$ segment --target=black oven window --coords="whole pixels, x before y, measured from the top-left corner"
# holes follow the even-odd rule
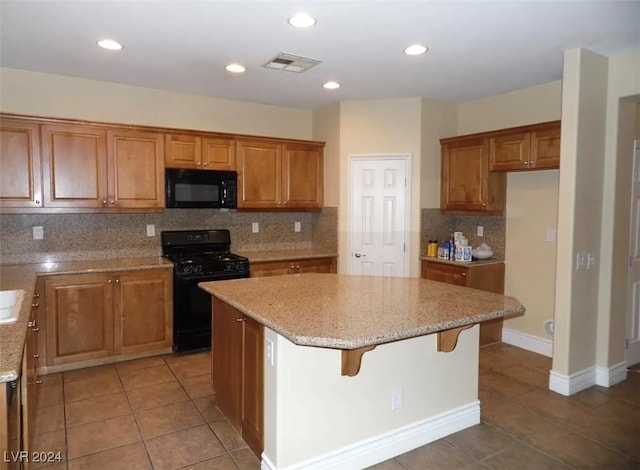
[[[175,183],[175,202],[201,202],[220,201],[220,186],[215,184],[193,184]]]

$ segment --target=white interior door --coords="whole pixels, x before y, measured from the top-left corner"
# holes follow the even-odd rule
[[[640,141],[636,141],[633,162],[631,201],[630,239],[629,260],[629,292],[627,316],[627,338],[626,361],[629,366],[640,362]]]
[[[409,213],[408,206],[409,202],[408,169],[410,165],[410,155],[399,156],[357,157],[353,155],[350,159],[350,185],[351,191],[349,215],[349,273],[357,275],[389,276],[398,277],[408,276],[408,263],[406,259],[409,223],[408,217]]]

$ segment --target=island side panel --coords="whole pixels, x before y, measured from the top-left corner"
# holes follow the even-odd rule
[[[341,376],[341,351],[332,349],[298,346],[265,327],[265,339],[274,343],[274,366],[265,362],[265,444],[263,457],[272,468],[286,468],[304,463],[312,468],[330,465],[336,468],[364,468],[478,423],[480,419],[478,396],[478,351],[479,329],[477,325],[461,333],[455,351],[445,353],[436,351],[436,334],[380,345],[365,354],[359,374],[354,377]],[[403,407],[395,410],[391,409],[393,390],[403,390]]]

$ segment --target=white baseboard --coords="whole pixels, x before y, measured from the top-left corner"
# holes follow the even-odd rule
[[[549,388],[550,390],[565,396],[569,396],[588,388],[596,384],[595,379],[595,367],[591,367],[568,376],[557,373],[554,370],[550,371],[549,382]]]
[[[471,403],[423,420],[364,440],[322,455],[300,462],[282,467],[277,467],[264,452],[262,455],[261,470],[332,470],[336,469],[347,470],[356,470],[371,466],[474,425],[480,423],[480,402],[476,401]]]
[[[549,385],[549,389],[562,395],[569,396],[592,386],[597,385],[605,387],[610,387],[626,379],[627,375],[626,364],[624,361],[609,368],[596,366],[591,367],[567,376],[550,371]]]
[[[595,383],[600,386],[606,387],[610,387],[620,382],[621,382],[627,378],[627,363],[623,361],[609,368],[600,367],[596,367],[596,374]]]
[[[553,344],[552,340],[535,336],[510,329],[503,328],[502,333],[502,342],[534,352],[548,357],[552,357]]]

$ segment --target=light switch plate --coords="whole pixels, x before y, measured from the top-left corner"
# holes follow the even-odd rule
[[[546,241],[549,242],[555,242],[556,240],[556,230],[552,228],[548,228],[546,232]]]
[[[152,237],[155,236],[155,225],[153,224],[147,224],[146,228],[146,232],[148,237]]]
[[[484,227],[480,225],[478,225],[477,228],[477,236],[483,236],[484,234]]]
[[[259,223],[257,222],[253,222],[252,225],[252,233],[259,233]]]
[[[294,222],[294,232],[301,232],[301,222]]]
[[[274,344],[272,340],[267,338],[266,340],[265,338],[265,346],[266,352],[265,350],[266,361],[268,365],[274,366],[274,357],[275,353],[274,348]]]

